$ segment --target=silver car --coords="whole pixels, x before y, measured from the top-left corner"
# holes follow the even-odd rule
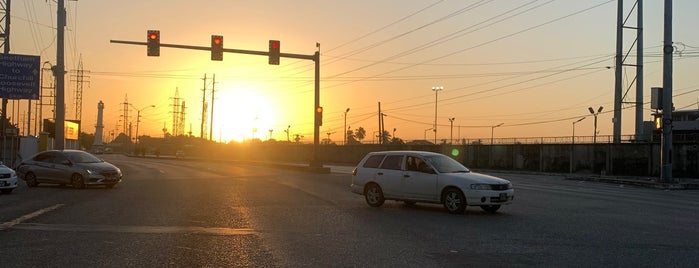
[[[11,193],[17,186],[18,184],[18,177],[15,171],[4,165],[0,163],[0,192],[7,194]]]
[[[87,186],[103,185],[110,189],[122,180],[122,173],[120,169],[113,165],[89,153],[79,150],[51,150],[41,152],[33,156],[29,159],[22,161],[16,169],[20,177],[24,179],[29,187],[34,187],[41,183],[52,183],[62,185],[69,184],[75,188],[81,189]]]
[[[449,213],[463,213],[467,206],[478,206],[488,212],[495,212],[503,205],[510,204],[514,198],[514,190],[512,184],[507,180],[487,175],[472,172],[467,168],[455,160],[445,155],[431,152],[413,151],[386,151],[368,153],[353,171],[351,191],[364,196],[368,205],[375,207],[381,206],[385,200],[394,200],[403,201],[409,204],[420,202],[443,204]]]

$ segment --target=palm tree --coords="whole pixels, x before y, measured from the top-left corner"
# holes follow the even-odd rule
[[[363,127],[359,127],[355,132],[355,137],[361,142],[366,136],[366,132],[364,128]]]

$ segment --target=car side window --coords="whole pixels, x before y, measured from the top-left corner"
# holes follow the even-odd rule
[[[63,163],[68,160],[67,159],[65,156],[58,154],[57,154],[52,157],[52,162],[56,164],[65,164]]]
[[[410,171],[427,172],[428,167],[425,161],[421,158],[412,156],[408,156],[406,159],[406,169]]]
[[[390,155],[386,157],[381,166],[382,169],[399,170],[401,170],[402,163],[403,159],[403,155]]]
[[[384,155],[372,155],[367,159],[363,165],[363,167],[368,168],[378,168],[380,164],[384,157]]]
[[[45,154],[40,154],[34,157],[33,160],[39,162],[45,162],[49,163],[52,162],[52,158],[53,158],[51,154],[49,153],[43,153]]]

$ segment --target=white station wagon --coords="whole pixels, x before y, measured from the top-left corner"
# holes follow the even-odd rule
[[[494,213],[503,205],[510,204],[514,198],[514,190],[510,181],[487,175],[472,172],[467,168],[455,160],[445,155],[431,152],[415,151],[386,151],[382,152],[371,152],[363,158],[353,172],[351,191],[364,196],[368,206],[377,207],[382,206],[385,200],[393,200],[402,201],[408,204],[420,202],[443,204],[449,213],[463,213],[467,206],[479,206],[485,211]]]

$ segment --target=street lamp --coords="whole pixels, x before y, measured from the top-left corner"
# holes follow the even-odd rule
[[[583,117],[581,118],[576,121],[572,122],[572,144],[575,144],[575,124],[585,119],[587,117]]]
[[[347,113],[351,110],[348,107],[344,113],[344,126],[343,141],[343,145],[346,145],[347,141]]]
[[[129,103],[129,105],[133,108],[137,110],[137,114],[136,137],[135,142],[136,140],[136,146],[138,147],[140,139],[139,138],[139,130],[140,116],[140,112],[149,108],[154,108],[157,106],[153,105],[149,105],[144,107],[140,109],[136,108],[134,105]]]
[[[428,128],[424,130],[424,136],[423,138],[426,142],[426,135],[427,131],[432,130],[434,129],[432,128]]]
[[[287,129],[285,131],[287,135],[287,141],[290,142],[290,134],[289,130],[290,132],[290,127],[292,126],[288,125]]]
[[[571,145],[570,156],[569,173],[573,174],[575,159],[574,149],[575,139],[575,124],[585,119],[587,117],[582,117],[576,121],[572,122],[572,141]]]
[[[505,123],[500,123],[500,124],[493,126],[491,126],[491,145],[495,144],[494,143],[494,129],[503,125]]]
[[[453,116],[452,118],[448,118],[448,119],[450,122],[450,144],[453,144],[453,123],[455,119]]]
[[[603,110],[603,107],[601,105],[595,113],[595,110],[591,107],[588,108],[588,109],[590,113],[594,116],[594,129],[593,140],[593,144],[596,144],[597,126],[597,117],[599,113]]]
[[[433,86],[432,89],[435,93],[435,113],[433,129],[434,133],[434,143],[437,144],[437,108],[438,92],[444,89],[444,87],[442,86]]]

